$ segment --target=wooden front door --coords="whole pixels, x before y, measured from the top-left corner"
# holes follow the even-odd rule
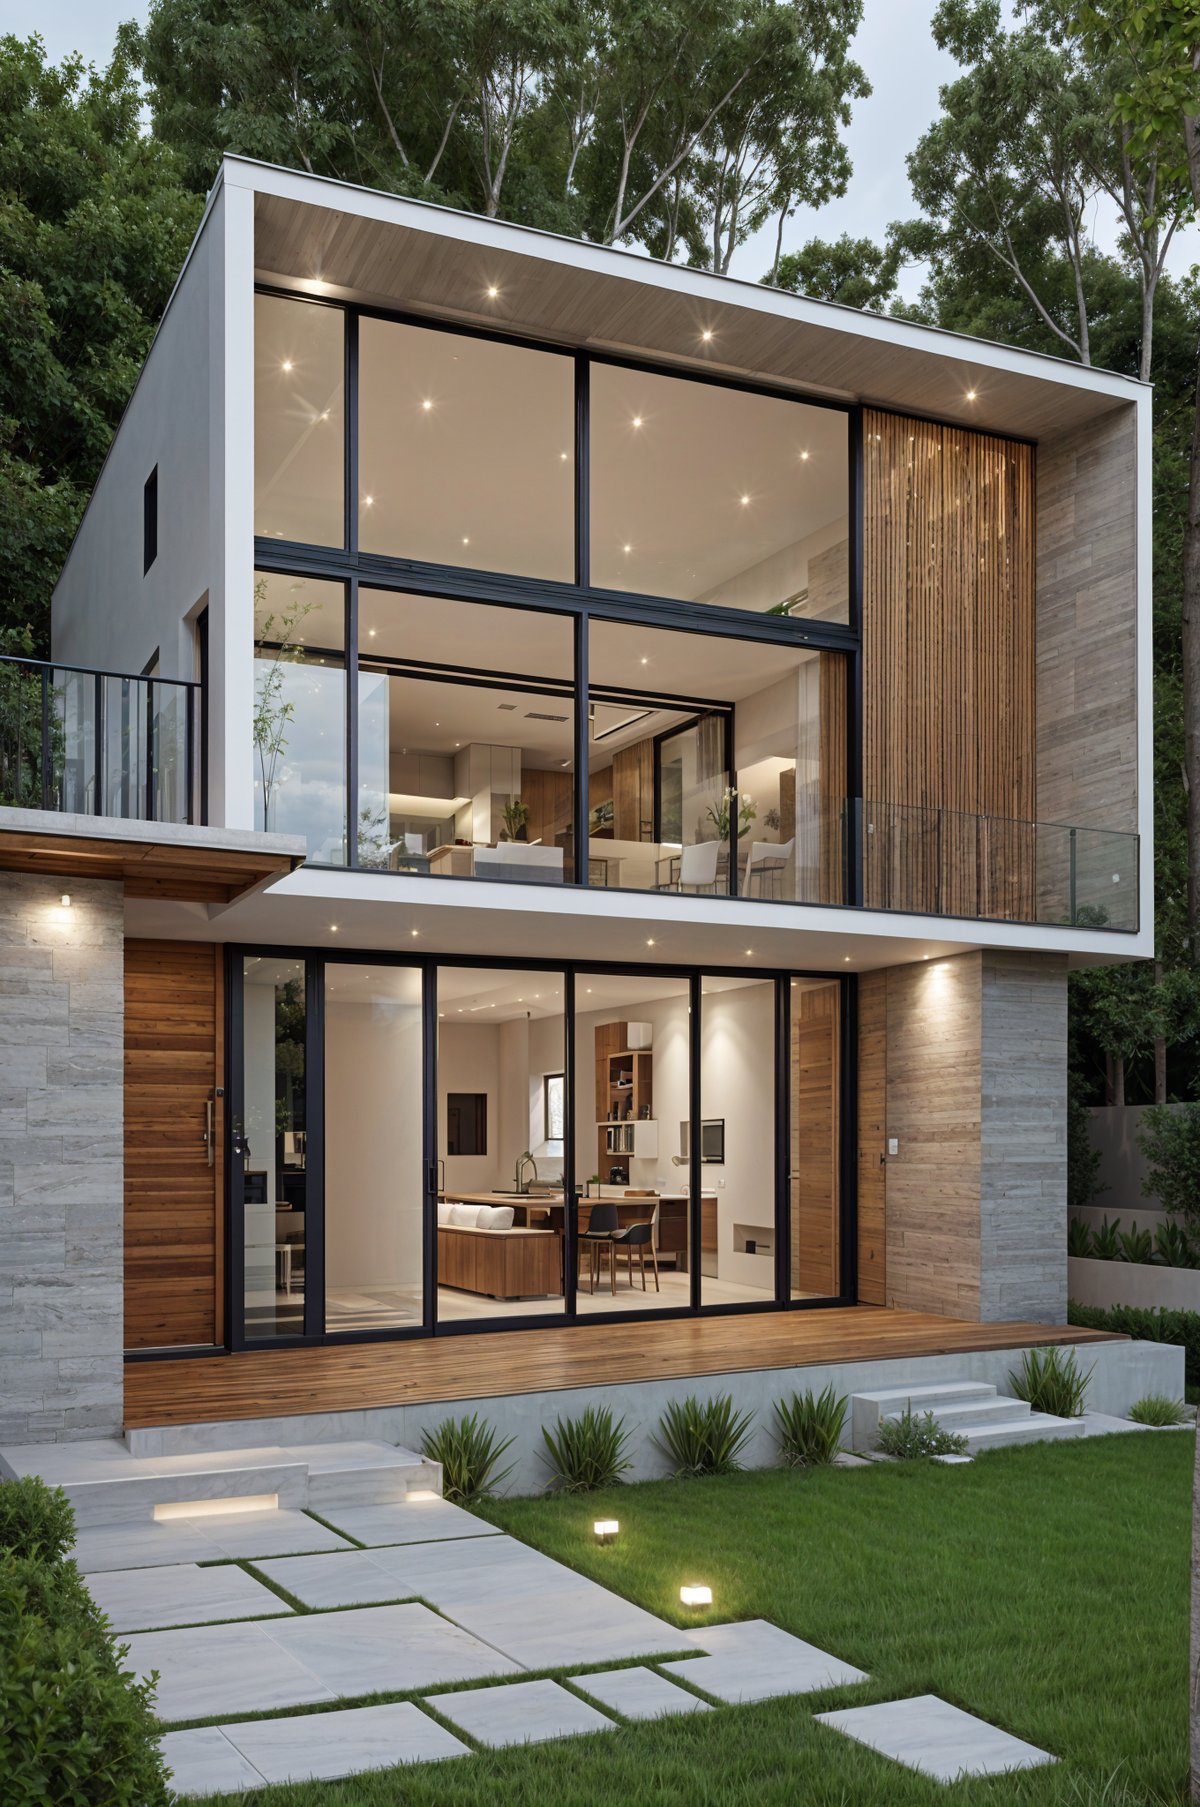
[[[223,1084],[223,949],[197,943],[127,940],[125,947],[125,1347],[208,1346],[223,1340],[223,1216],[222,1101],[218,1090]]]

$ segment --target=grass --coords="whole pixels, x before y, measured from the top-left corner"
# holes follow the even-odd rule
[[[626,1807],[631,1799],[670,1807],[974,1807],[1094,1807],[1182,1801],[1186,1769],[1188,1558],[1192,1436],[1115,1436],[995,1451],[967,1468],[918,1463],[798,1472],[783,1469],[625,1487],[581,1497],[490,1501],[479,1514],[677,1624],[695,1624],[677,1606],[681,1580],[707,1580],[715,1590],[714,1621],[762,1616],[865,1669],[872,1680],[859,1689],[722,1709],[690,1718],[625,1726],[614,1734],[378,1773],[343,1782],[287,1785],[240,1797],[251,1807],[521,1807]],[[811,1721],[816,1710],[932,1691],[1060,1756],[1054,1768],[942,1786],[912,1774]],[[621,1520],[621,1538],[602,1549],[589,1538],[592,1519],[610,1512]]]

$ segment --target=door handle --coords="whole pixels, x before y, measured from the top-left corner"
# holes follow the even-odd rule
[[[214,1164],[214,1099],[211,1093],[205,1102],[205,1123],[204,1140],[206,1151],[207,1165],[211,1168]]]

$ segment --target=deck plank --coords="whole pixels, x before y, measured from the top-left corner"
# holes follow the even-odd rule
[[[915,1312],[858,1306],[843,1308],[730,1315],[705,1319],[573,1325],[451,1335],[413,1340],[353,1344],[126,1363],[124,1417],[129,1428],[407,1405],[796,1366],[1018,1348],[1033,1345],[1128,1340],[1085,1328],[1024,1323],[976,1323]]]

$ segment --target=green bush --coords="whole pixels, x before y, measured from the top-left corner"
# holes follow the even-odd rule
[[[1120,1219],[1110,1223],[1106,1215],[1102,1221],[1100,1228],[1092,1232],[1092,1254],[1095,1258],[1105,1260],[1116,1260],[1120,1258]]]
[[[947,1430],[939,1424],[931,1410],[917,1417],[909,1407],[898,1418],[881,1420],[876,1447],[879,1452],[900,1460],[909,1460],[938,1455],[967,1453],[968,1439],[964,1434]]]
[[[1135,1339],[1183,1346],[1185,1353],[1185,1374],[1189,1384],[1200,1385],[1200,1312],[1118,1305],[1107,1309],[1082,1305],[1076,1301],[1068,1301],[1068,1320],[1071,1324],[1127,1335]]]
[[[1029,1403],[1034,1410],[1063,1418],[1082,1416],[1086,1388],[1092,1369],[1085,1372],[1080,1369],[1076,1353],[1056,1347],[1025,1350],[1020,1368],[1009,1375],[1015,1396]]]
[[[1158,1226],[1155,1233],[1154,1248],[1154,1259],[1161,1265],[1183,1269],[1195,1269],[1200,1266],[1200,1260],[1186,1230],[1178,1223],[1169,1221]]]
[[[1130,1408],[1128,1416],[1134,1422],[1157,1427],[1177,1426],[1193,1422],[1195,1415],[1182,1400],[1173,1399],[1163,1394],[1149,1394],[1138,1401]]]
[[[1067,1117],[1067,1172],[1068,1206],[1072,1212],[1091,1203],[1108,1188],[1100,1181],[1101,1154],[1092,1144],[1090,1133],[1090,1112],[1087,1102],[1087,1085],[1074,1070],[1068,1072]]]
[[[1164,1210],[1192,1224],[1200,1220],[1200,1106],[1173,1107],[1155,1104],[1143,1112],[1137,1138],[1147,1165],[1145,1191],[1158,1198]]]
[[[614,1420],[610,1408],[589,1406],[579,1417],[559,1419],[553,1429],[543,1425],[542,1431],[545,1447],[544,1458],[552,1468],[551,1486],[572,1493],[588,1492],[620,1481],[622,1475],[631,1465],[625,1454],[628,1437],[623,1420]]]
[[[158,1730],[152,1710],[153,1682],[137,1683],[120,1667],[124,1649],[111,1643],[106,1622],[65,1552],[73,1540],[73,1519],[66,1497],[36,1480],[0,1483],[0,1773],[4,1807],[164,1807],[172,1799],[157,1744]]]
[[[1068,1256],[1089,1258],[1093,1253],[1093,1239],[1090,1227],[1083,1219],[1073,1216],[1069,1220],[1068,1227],[1067,1244]]]
[[[1150,1231],[1143,1229],[1139,1229],[1135,1221],[1129,1231],[1119,1233],[1119,1257],[1122,1261],[1140,1264],[1150,1264],[1153,1256],[1153,1241]]]
[[[499,1440],[494,1429],[472,1414],[459,1419],[448,1419],[423,1434],[422,1449],[427,1459],[440,1463],[443,1471],[443,1495],[449,1501],[468,1504],[492,1495],[512,1471],[512,1466],[498,1471],[499,1460],[512,1443],[514,1438]]]
[[[682,1401],[669,1404],[660,1421],[661,1436],[654,1439],[656,1446],[672,1460],[676,1478],[729,1474],[741,1468],[739,1458],[751,1434],[752,1414],[735,1412],[731,1396],[721,1394],[704,1403],[691,1396]]]
[[[775,1407],[780,1454],[785,1465],[797,1467],[831,1464],[840,1449],[848,1405],[847,1397],[837,1395],[829,1383],[818,1396],[810,1390],[778,1402]]]
[[[49,1563],[60,1562],[74,1544],[75,1529],[72,1508],[62,1489],[50,1489],[39,1477],[27,1477],[19,1480],[0,1482],[0,1555],[21,1555]]]

